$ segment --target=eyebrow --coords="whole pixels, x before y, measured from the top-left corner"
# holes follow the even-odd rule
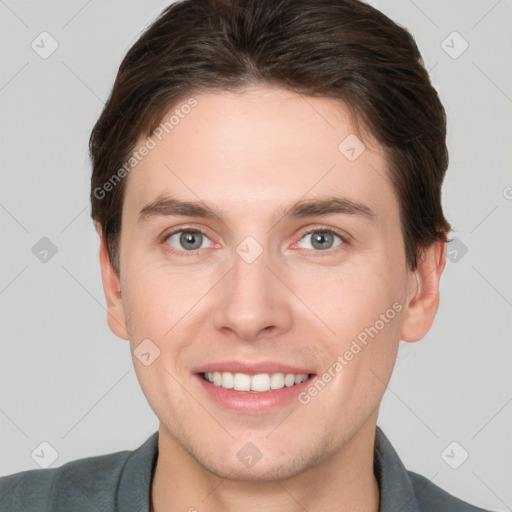
[[[338,214],[354,215],[373,220],[376,216],[369,206],[345,197],[334,196],[318,199],[300,200],[281,211],[281,220],[292,218],[300,218]],[[177,216],[199,217],[209,219],[216,217],[222,220],[222,214],[218,209],[207,206],[204,202],[196,201],[184,201],[168,196],[160,196],[140,210],[138,222],[142,222],[154,217]]]

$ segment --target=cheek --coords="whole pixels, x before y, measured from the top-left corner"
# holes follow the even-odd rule
[[[173,269],[164,268],[160,265],[148,266],[142,270],[142,266],[133,265],[133,267],[127,266],[127,275],[130,275],[130,280],[126,285],[126,302],[130,313],[132,333],[148,337],[163,338],[169,330],[197,304],[204,292],[204,286],[201,280],[195,276],[191,278],[189,274],[182,269],[178,272],[174,272]]]
[[[130,321],[129,336],[134,367],[142,389],[153,410],[158,411],[161,419],[171,410],[165,405],[171,396],[174,409],[187,408],[186,397],[182,396],[180,383],[183,377],[179,370],[180,355],[187,344],[187,337],[183,335],[189,325],[187,321],[192,312],[190,307],[200,299],[198,284],[194,285],[194,289],[187,285],[188,280],[157,266],[147,267],[143,270],[135,265],[127,265],[126,271],[130,278],[130,282],[125,284],[126,297],[124,297],[125,310],[129,311]],[[150,364],[146,365],[137,357],[137,352],[143,352],[138,347],[142,347],[143,340],[150,340],[148,351],[152,354],[158,354]]]
[[[317,295],[315,307],[324,314],[322,318],[335,334],[326,338],[326,355],[325,366],[329,369],[341,357],[342,370],[337,374],[341,378],[334,378],[330,406],[337,408],[349,402],[364,415],[378,404],[392,371],[398,348],[405,309],[404,302],[405,273],[401,268],[400,259],[398,264],[388,259],[385,253],[380,251],[370,255],[347,268],[335,278],[325,278],[321,284],[323,292]],[[346,399],[340,400],[340,395]]]
[[[298,276],[294,285],[298,296],[307,297],[308,304],[328,326],[334,332],[337,339],[347,341],[357,336],[361,331],[379,321],[381,315],[388,313],[386,319],[393,317],[391,322],[386,322],[386,329],[399,323],[397,313],[400,306],[393,308],[394,303],[403,304],[406,284],[405,273],[400,270],[401,266],[390,261],[383,255],[372,254],[360,259],[355,263],[315,274],[311,276]]]

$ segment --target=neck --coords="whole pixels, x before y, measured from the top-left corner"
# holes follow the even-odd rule
[[[291,478],[279,480],[253,482],[224,479],[212,473],[202,466],[175,441],[161,425],[159,431],[159,453],[151,490],[152,512],[175,510],[210,512],[221,510],[228,512],[243,511],[287,512],[301,508],[310,512],[325,510],[334,510],[342,512],[377,512],[379,508],[379,487],[373,471],[373,452],[376,421],[363,426],[339,451],[317,465]]]

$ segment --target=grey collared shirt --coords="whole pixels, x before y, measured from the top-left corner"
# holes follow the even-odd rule
[[[133,451],[124,451],[72,461],[58,468],[25,471],[0,478],[0,512],[149,512],[151,482],[158,455],[158,432],[154,432],[140,447]],[[374,472],[380,488],[380,512],[484,512],[484,510],[464,502],[447,493],[422,476],[406,470],[397,454],[381,429],[377,426],[375,439]]]

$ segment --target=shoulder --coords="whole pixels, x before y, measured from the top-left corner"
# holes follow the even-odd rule
[[[374,456],[374,472],[378,481],[381,493],[381,511],[401,510],[405,512],[490,512],[472,505],[448,493],[423,476],[412,471],[407,470],[394,448],[382,430],[377,426],[376,430]]]
[[[419,507],[422,512],[441,512],[445,511],[454,512],[491,512],[474,506],[455,497],[434,484],[429,480],[423,476],[408,470],[408,475],[412,484]]]
[[[128,450],[109,454],[75,460],[56,468],[27,470],[0,478],[0,510],[14,512],[21,511],[25,512],[49,510],[53,511],[62,510],[98,511],[96,510],[114,509],[115,490],[125,463],[132,452]]]

